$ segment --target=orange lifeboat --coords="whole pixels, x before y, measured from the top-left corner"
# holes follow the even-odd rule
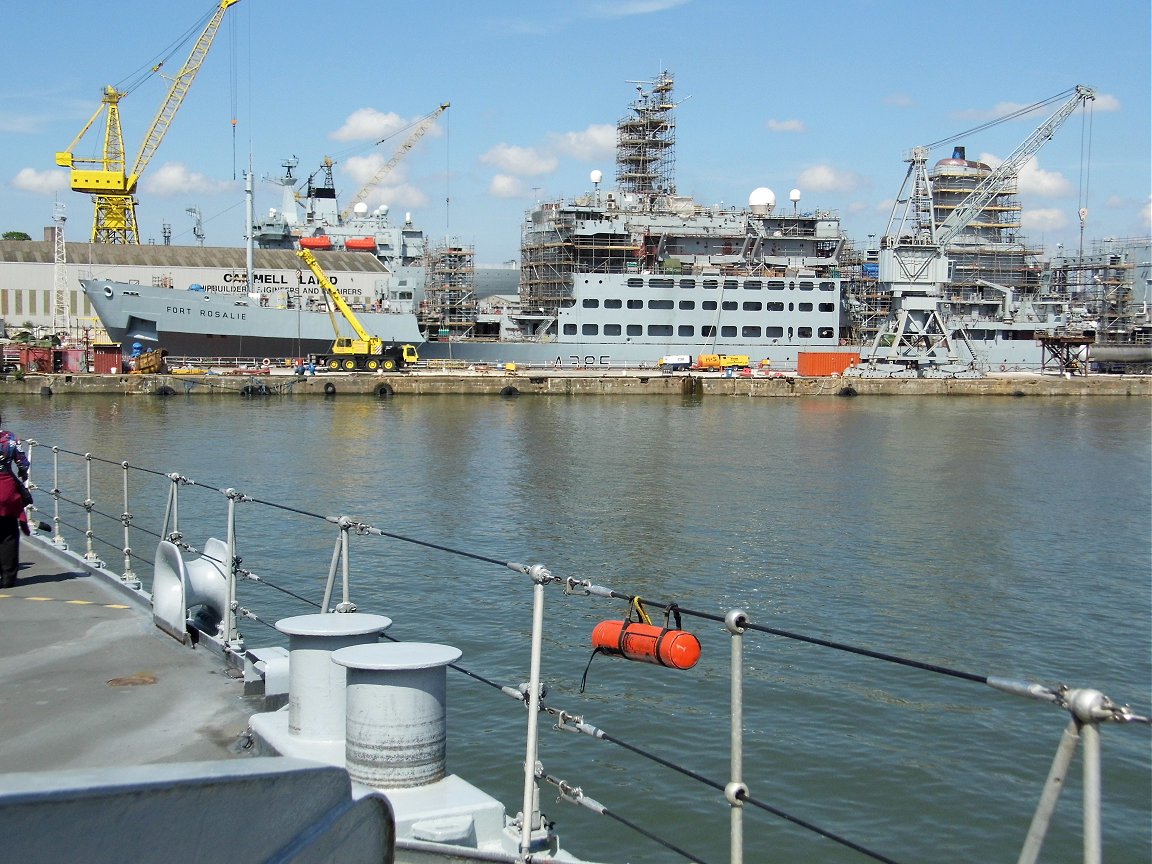
[[[375,250],[377,245],[374,237],[348,237],[345,242],[345,248],[348,250]]]
[[[326,235],[311,237],[301,237],[298,242],[302,248],[313,249],[331,249],[333,244],[331,238]]]

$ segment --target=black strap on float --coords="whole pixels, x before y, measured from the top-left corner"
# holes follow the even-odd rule
[[[586,684],[591,664],[595,657],[603,651],[599,648],[595,648],[592,653],[583,674],[578,692],[582,694],[585,692]]]
[[[625,635],[629,624],[642,622],[651,624],[651,618],[644,608],[640,597],[636,595],[630,599],[629,607],[624,620],[624,625],[621,629],[616,650],[623,656]],[[591,664],[597,655],[603,653],[608,653],[605,649],[597,647],[593,650],[582,676],[579,693],[584,693]],[[634,612],[636,616],[636,621],[632,620]]]

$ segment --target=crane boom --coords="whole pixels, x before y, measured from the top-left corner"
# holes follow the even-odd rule
[[[368,195],[395,167],[427,132],[439,116],[450,107],[450,103],[446,102],[420,120],[414,130],[397,150],[386,164],[360,190],[351,200],[348,205],[340,214],[340,220],[345,220],[351,215],[356,205],[365,199]]]
[[[352,327],[358,338],[366,343],[370,343],[373,338],[363,326],[353,311],[336,289],[312,252],[305,248],[297,249],[297,255],[302,259],[312,272],[328,297]],[[336,336],[340,335],[337,327]]]
[[[176,113],[201,67],[218,31],[226,10],[240,0],[220,0],[219,4],[197,41],[179,73],[174,77],[167,95],[145,137],[127,180],[127,191],[134,192],[138,177],[148,165],[167,132]]]
[[[70,189],[92,195],[95,206],[91,239],[93,243],[139,244],[139,233],[136,219],[134,194],[140,175],[156,152],[214,40],[225,12],[239,0],[218,0],[218,4],[180,71],[173,80],[164,102],[149,129],[131,170],[127,166],[118,102],[127,94],[111,86],[104,87],[100,106],[66,150],[56,153],[56,165],[70,169]],[[74,150],[102,112],[106,114],[103,150],[101,157],[76,157]]]
[[[965,355],[977,357],[968,341],[963,316],[951,309],[942,289],[952,279],[948,247],[1005,189],[1005,182],[1016,175],[1028,159],[1051,137],[1077,108],[1096,97],[1094,88],[1077,84],[1070,98],[1026,138],[1006,160],[979,182],[938,226],[935,221],[936,205],[927,169],[928,147],[915,147],[906,161],[911,164],[882,241],[878,261],[879,284],[892,295],[886,323],[877,330],[866,364],[893,362],[918,370],[952,367],[954,373]],[[1004,292],[1004,314],[1011,314],[1011,289],[979,279],[976,284]],[[905,206],[903,218],[896,218],[901,203]],[[907,198],[902,197],[904,190],[911,188]]]
[[[386,344],[380,337],[369,334],[360,321],[329,279],[313,253],[306,248],[300,248],[296,253],[308,266],[335,307],[356,332],[357,340],[341,336],[336,319],[332,316],[335,338],[329,354],[315,355],[319,364],[331,370],[358,371],[392,371],[419,361],[419,356],[414,346],[409,344]]]
[[[1016,174],[1032,155],[1051,138],[1070,115],[1083,104],[1096,98],[1096,89],[1085,85],[1077,85],[1072,96],[1050,117],[1042,124],[1003,162],[987,176],[939,226],[936,242],[939,247],[946,248],[949,242],[968,225],[999,192],[1004,180]]]

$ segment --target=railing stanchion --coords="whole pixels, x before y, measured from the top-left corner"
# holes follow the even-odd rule
[[[53,478],[52,487],[53,509],[53,523],[54,527],[53,544],[59,549],[67,551],[68,545],[60,530],[61,525],[60,508],[60,447],[52,446],[53,458]]]
[[[123,529],[123,552],[124,560],[121,581],[125,584],[135,589],[140,589],[141,583],[133,568],[133,556],[131,546],[130,530],[132,523],[132,516],[129,505],[129,473],[130,465],[126,460],[121,463],[123,474],[123,507],[121,518]]]
[[[525,695],[528,717],[525,757],[520,836],[520,854],[525,857],[532,851],[533,834],[541,828],[542,822],[539,806],[539,790],[537,785],[538,759],[538,730],[541,695],[540,687],[544,607],[544,584],[554,579],[548,569],[538,564],[521,570],[533,580],[533,611],[529,681]]]
[[[85,561],[97,567],[103,567],[104,565],[95,552],[93,542],[94,536],[92,516],[95,504],[92,489],[92,468],[93,456],[87,452],[84,456],[85,462],[86,486],[85,499],[83,503],[85,511],[85,535],[86,543],[84,557]]]
[[[749,790],[742,780],[743,768],[743,731],[742,666],[743,636],[748,619],[747,613],[739,608],[729,612],[725,618],[725,626],[731,635],[730,684],[730,779],[725,789],[725,796],[730,804],[730,864],[743,864],[743,797],[747,796]]]
[[[224,645],[229,649],[239,652],[243,650],[243,639],[238,630],[236,613],[237,607],[237,574],[241,560],[237,555],[235,522],[236,518],[235,507],[237,499],[243,497],[235,490],[230,488],[224,491],[228,499],[227,522],[227,579],[228,597],[227,608],[222,620]]]
[[[1083,828],[1084,864],[1102,864],[1101,814],[1101,795],[1100,730],[1097,721],[1092,720],[1083,724],[1080,731],[1083,744]]]
[[[1053,814],[1076,749],[1079,738],[1079,722],[1073,717],[1064,730],[1024,843],[1016,864],[1036,864]]]

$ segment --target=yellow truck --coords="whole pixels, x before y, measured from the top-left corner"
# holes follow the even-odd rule
[[[700,354],[693,368],[699,370],[713,370],[720,371],[728,369],[744,368],[751,366],[749,355],[704,354]]]

